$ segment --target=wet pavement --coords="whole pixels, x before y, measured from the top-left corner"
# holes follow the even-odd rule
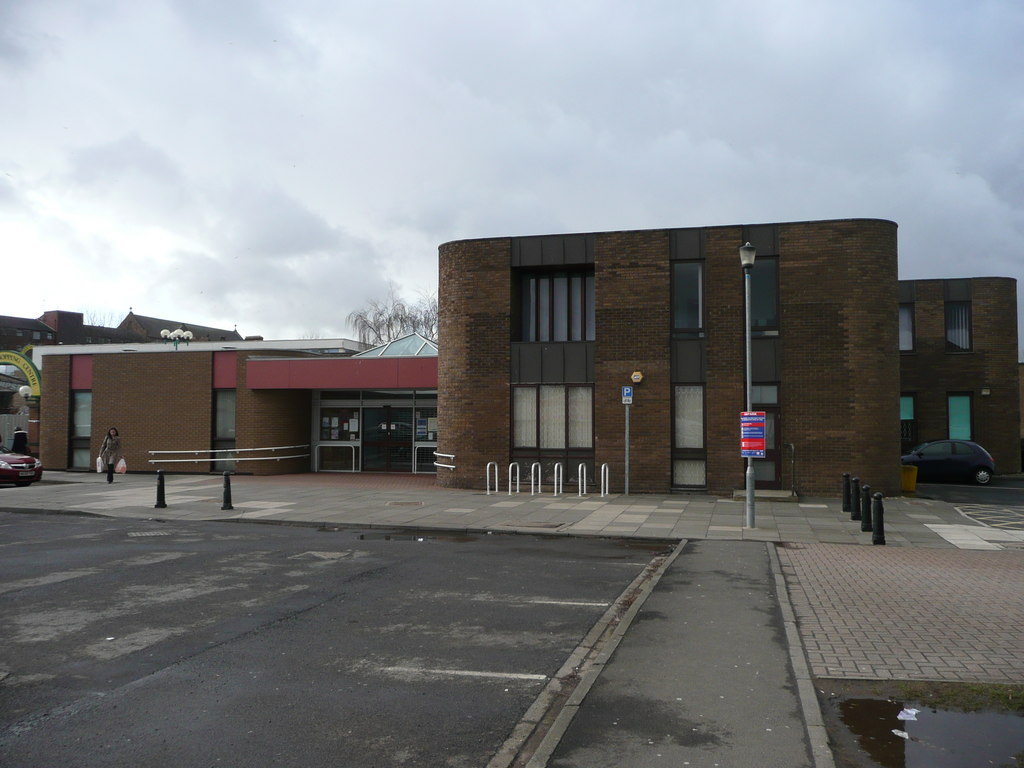
[[[122,518],[250,521],[264,523],[412,531],[452,535],[491,532],[678,541],[741,542],[770,558],[774,596],[789,651],[790,684],[797,693],[805,732],[792,747],[812,756],[816,768],[832,765],[812,682],[813,678],[1024,683],[1024,529],[986,526],[952,503],[912,497],[885,499],[885,546],[872,545],[873,535],[842,511],[840,499],[758,499],[756,529],[744,528],[744,500],[696,494],[612,496],[492,493],[436,488],[433,476],[332,475],[238,476],[231,478],[231,509],[223,509],[223,479],[219,476],[167,476],[165,509],[155,509],[154,475],[122,475],[110,487],[100,475],[51,472],[43,484],[24,489],[0,488],[0,511],[75,512]],[[655,689],[662,674],[684,673],[672,644],[658,648],[656,638],[644,666]],[[665,616],[685,615],[687,588],[680,587],[654,602]],[[690,660],[699,668],[719,658],[717,645],[706,638]],[[745,566],[737,557],[724,559],[718,569],[731,578],[742,578]],[[748,643],[777,643],[779,625],[753,632]],[[713,701],[700,708],[690,686],[689,711],[713,711]],[[625,649],[606,667],[609,681],[615,664],[629,665]],[[746,704],[736,702],[736,719],[756,717]],[[666,708],[678,707],[671,686],[665,686]],[[762,609],[738,602],[737,609],[751,616]],[[652,753],[627,751],[643,763]]]

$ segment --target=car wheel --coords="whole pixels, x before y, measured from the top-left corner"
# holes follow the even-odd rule
[[[985,467],[978,467],[974,473],[974,481],[978,484],[984,485],[989,483],[992,477],[991,471]]]

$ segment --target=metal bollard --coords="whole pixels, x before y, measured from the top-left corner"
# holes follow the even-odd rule
[[[851,512],[851,496],[850,473],[847,472],[842,474],[842,510],[845,514]]]
[[[872,545],[885,545],[884,520],[884,515],[883,494],[879,492],[875,492],[873,499],[873,528]]]
[[[860,483],[859,478],[855,477],[851,479],[851,499],[850,520],[861,520],[860,501]]]
[[[226,470],[223,474],[223,501],[221,510],[233,510],[230,482],[230,473]]]
[[[866,484],[862,486],[861,532],[870,532],[872,529],[871,486]]]
[[[164,470],[157,470],[157,482],[156,501],[154,508],[162,509],[167,507],[165,499],[165,485]]]

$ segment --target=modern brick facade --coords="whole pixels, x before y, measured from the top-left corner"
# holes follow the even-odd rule
[[[90,469],[109,426],[118,428],[130,472],[164,470],[177,473],[205,473],[230,467],[209,459],[224,456],[210,451],[237,451],[236,471],[254,474],[284,474],[314,470],[318,444],[336,447],[344,440],[322,434],[320,405],[329,421],[337,412],[338,401],[347,401],[354,426],[369,410],[404,406],[403,396],[432,418],[436,411],[436,356],[351,357],[350,353],[366,346],[356,342],[311,340],[286,342],[241,341],[228,344],[206,342],[180,346],[140,344],[125,350],[122,345],[60,346],[36,351],[42,370],[39,454],[47,469]],[[400,468],[412,472],[412,451],[432,453],[431,438],[407,436],[408,445],[386,446],[410,457]],[[217,402],[226,394],[226,415],[233,428],[216,435]],[[85,436],[76,438],[75,397],[84,398],[79,419],[88,420],[76,430]],[[378,433],[374,443],[389,442]],[[376,394],[385,389],[386,401]]]
[[[703,388],[703,458],[708,491],[727,493],[744,486],[744,463],[739,454],[739,412],[745,408],[744,294],[738,247],[748,240],[756,246],[759,258],[777,263],[778,328],[760,333],[753,343],[753,381],[777,392],[775,478],[763,484],[804,493],[834,493],[842,473],[849,470],[876,488],[895,493],[899,487],[898,439],[897,256],[895,223],[876,220],[836,221],[459,241],[440,246],[439,452],[456,455],[455,470],[439,474],[439,483],[456,487],[483,487],[485,465],[494,460],[503,470],[517,453],[511,433],[513,388],[518,385],[590,384],[593,388],[593,448],[588,452],[567,451],[567,478],[576,478],[575,461],[609,465],[612,490],[623,489],[625,412],[619,393],[635,370],[643,374],[630,411],[630,491],[666,492],[674,486],[673,391],[679,384]],[[592,340],[523,342],[517,338],[517,284],[524,274],[585,274],[592,268],[594,283],[594,327]],[[700,263],[703,310],[700,333],[674,331],[672,265],[677,261]]]
[[[1021,467],[1021,408],[1016,319],[1017,293],[1015,279],[986,277],[954,280],[923,280],[901,281],[899,285],[901,311],[905,311],[911,335],[904,338],[900,355],[904,416],[913,416],[904,420],[904,445],[958,436],[972,439],[984,446],[994,457],[998,473],[1019,472]],[[969,322],[969,333],[956,345],[949,341],[950,329],[947,308],[952,304],[969,307],[965,315]],[[969,411],[968,434],[950,434],[950,396],[959,397]]]

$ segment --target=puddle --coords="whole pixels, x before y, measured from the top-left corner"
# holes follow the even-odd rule
[[[990,712],[963,712],[928,709],[917,703],[852,697],[838,703],[839,718],[875,765],[885,768],[980,768],[987,765],[996,768],[1018,768],[1024,765],[1024,716]],[[917,708],[916,720],[900,720],[900,712]],[[905,737],[893,732],[904,732]]]

